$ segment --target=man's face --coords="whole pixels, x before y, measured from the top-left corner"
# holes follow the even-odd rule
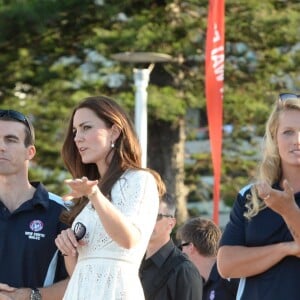
[[[5,121],[0,119],[0,175],[6,176],[16,174],[21,171],[28,167],[28,161],[34,157],[35,153],[35,147],[32,145],[26,148],[24,143],[25,139],[25,125],[20,122],[12,121]]]
[[[157,219],[153,232],[151,236],[150,240],[152,243],[163,244],[170,239],[170,235],[176,223],[176,219],[171,217],[166,217],[171,214],[170,213],[167,209],[167,207],[165,203],[160,203],[159,208],[158,214],[165,215],[166,215],[166,216],[162,216]]]

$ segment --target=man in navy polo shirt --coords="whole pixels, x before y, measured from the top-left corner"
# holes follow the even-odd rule
[[[183,251],[195,265],[198,269],[204,281],[203,292],[203,300],[235,300],[239,283],[239,279],[225,279],[221,277],[217,269],[217,263],[216,265],[218,247],[221,236],[221,230],[212,220],[200,217],[195,217],[186,221],[177,231],[177,238],[182,241],[181,247]]]
[[[29,163],[35,155],[36,151],[34,144],[34,130],[31,124],[25,116],[15,110],[0,110],[0,241],[0,299],[29,299],[33,300],[62,299],[67,280],[67,276],[63,258],[56,248],[54,240],[61,230],[67,228],[59,219],[63,206],[62,200],[57,196],[48,192],[40,182],[29,182],[28,175]],[[7,285],[16,288],[10,290]],[[38,289],[36,287],[51,287]]]

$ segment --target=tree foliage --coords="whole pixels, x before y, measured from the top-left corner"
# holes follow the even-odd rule
[[[134,104],[132,73],[133,65],[117,62],[112,59],[111,54],[130,51],[135,52],[145,51],[165,53],[173,56],[173,63],[157,64],[151,74],[149,93],[149,119],[153,122],[161,120],[171,125],[182,119],[188,108],[196,107],[205,115],[204,74],[205,41],[208,1],[200,0],[146,0],[107,1],[93,0],[14,0],[8,1],[2,0],[0,8],[0,99],[1,107],[11,107],[22,111],[32,117],[37,133],[38,155],[34,163],[40,167],[33,170],[32,177],[42,177],[56,190],[61,188],[61,172],[64,168],[59,154],[64,133],[65,125],[72,107],[83,97],[94,94],[109,94],[119,100],[132,115]],[[224,112],[224,123],[234,125],[233,142],[241,136],[242,129],[248,124],[257,124],[258,133],[262,132],[261,124],[265,122],[271,105],[280,91],[299,91],[300,40],[300,5],[299,1],[259,0],[228,1],[226,3],[226,46]],[[224,149],[224,182],[230,182],[235,175],[230,176],[231,168],[226,168],[229,160]],[[200,172],[194,168],[193,172]]]

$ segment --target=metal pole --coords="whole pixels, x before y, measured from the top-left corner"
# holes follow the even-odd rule
[[[154,67],[154,64],[157,63],[169,62],[174,59],[169,55],[161,53],[149,52],[124,52],[122,53],[117,53],[112,55],[112,58],[122,62],[134,63],[139,64],[150,64],[147,69],[134,68],[134,73],[135,95],[135,126],[136,130],[139,140],[142,152],[142,167],[147,167],[147,89],[151,72]]]
[[[135,95],[135,126],[141,147],[142,153],[142,168],[147,166],[147,109],[147,89],[152,68],[143,69],[139,69],[135,68],[134,71]]]

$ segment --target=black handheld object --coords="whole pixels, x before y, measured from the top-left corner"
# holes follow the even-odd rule
[[[85,225],[80,222],[77,222],[74,227],[74,233],[77,241],[81,240],[84,236],[86,232],[86,228]]]

